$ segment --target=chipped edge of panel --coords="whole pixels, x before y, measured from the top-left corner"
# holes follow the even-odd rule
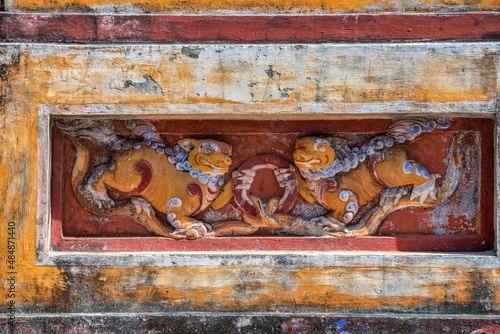
[[[351,118],[362,115],[380,116],[393,115],[401,113],[422,114],[436,113],[461,116],[487,117],[495,118],[496,123],[495,160],[496,166],[495,185],[496,210],[495,234],[498,235],[500,219],[500,169],[500,130],[498,106],[495,101],[478,102],[455,102],[451,103],[431,102],[423,103],[407,102],[353,103],[295,103],[270,105],[262,103],[232,104],[159,104],[133,105],[39,105],[37,144],[37,233],[36,265],[59,265],[72,266],[87,265],[122,267],[147,266],[187,267],[213,266],[282,266],[284,259],[288,266],[300,267],[359,266],[394,267],[435,267],[450,266],[458,268],[469,267],[489,269],[500,267],[500,258],[497,251],[500,247],[500,239],[495,237],[495,251],[478,253],[442,253],[394,252],[390,253],[357,251],[297,251],[207,252],[58,252],[50,250],[50,229],[51,149],[50,128],[51,116],[125,116],[140,115],[147,118],[160,115],[174,118],[179,117],[224,117],[236,119],[265,119],[269,117],[292,118],[307,115],[317,115],[337,117],[344,116]]]
[[[51,144],[49,136],[50,134],[50,113],[44,107],[39,107],[38,117],[37,138],[37,196],[36,201],[37,205],[36,212],[36,263],[46,263],[48,255],[50,252],[50,227],[51,205],[50,191],[51,189],[51,179],[50,175],[51,167]]]

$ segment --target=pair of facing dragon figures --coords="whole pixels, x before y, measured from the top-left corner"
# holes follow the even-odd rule
[[[187,138],[179,140],[173,148],[166,146],[152,121],[135,119],[124,122],[133,135],[125,136],[116,132],[113,121],[80,120],[55,124],[65,133],[72,137],[76,150],[76,158],[71,177],[73,189],[78,200],[87,210],[103,214],[126,216],[138,222],[154,235],[175,239],[195,239],[210,236],[251,235],[262,228],[305,236],[360,236],[373,234],[390,213],[408,207],[425,207],[437,205],[449,198],[456,188],[462,167],[463,133],[456,133],[449,152],[446,176],[438,183],[439,174],[429,172],[417,162],[409,158],[404,142],[413,140],[422,133],[450,127],[451,119],[399,119],[392,123],[385,134],[370,139],[360,147],[351,148],[346,139],[334,136],[306,136],[296,141],[292,164],[283,163],[284,159],[269,155],[254,157],[252,163],[245,163],[232,173],[226,182],[226,177],[232,163],[232,147],[226,143],[216,140]],[[283,196],[271,199],[266,203],[251,194],[250,189],[255,176],[262,168],[272,169],[280,186],[285,189]],[[209,224],[193,217],[210,206],[215,210],[222,208],[233,196],[242,212],[243,221],[228,221]],[[320,204],[328,213],[312,218],[288,214],[299,193],[306,202]],[[90,152],[86,140],[103,145],[115,153],[108,163],[95,166],[90,166]],[[115,201],[110,197],[109,188],[129,195],[126,200]],[[374,202],[374,206],[360,217],[362,207]],[[158,213],[165,214],[168,221],[160,221]]]

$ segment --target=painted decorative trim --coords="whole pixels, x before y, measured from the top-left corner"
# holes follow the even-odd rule
[[[73,265],[95,265],[106,266],[106,262],[125,267],[140,265],[163,266],[185,266],[188,262],[190,266],[235,265],[252,265],[279,266],[285,256],[288,263],[298,266],[327,266],[334,265],[350,266],[365,265],[390,267],[403,266],[439,267],[445,265],[461,268],[494,268],[500,266],[500,259],[495,252],[471,253],[457,255],[452,253],[415,253],[395,252],[387,253],[373,252],[319,251],[315,252],[293,251],[259,251],[245,252],[233,251],[173,252],[119,252],[103,253],[88,251],[81,248],[76,251],[55,251],[50,248],[51,230],[50,221],[51,158],[49,154],[51,145],[50,126],[52,116],[78,116],[104,115],[152,117],[164,109],[156,105],[94,105],[90,106],[39,105],[37,154],[38,158],[37,237],[37,265],[56,265],[69,262]],[[292,119],[306,112],[310,114],[320,114],[324,117],[339,117],[331,110],[340,110],[346,114],[383,115],[391,111],[408,112],[418,110],[419,114],[445,113],[454,116],[495,117],[498,129],[498,116],[493,102],[440,103],[428,103],[398,102],[397,103],[337,104],[300,104],[302,112],[297,112],[297,104],[264,105],[256,104],[243,105],[239,104],[202,105],[198,104],[193,106],[181,105],[168,105],[169,113],[168,117],[185,119],[191,117],[219,117],[241,119],[257,114],[264,119],[273,119],[278,114],[283,118]],[[496,161],[498,166],[500,140],[497,131]],[[498,181],[500,172],[496,169],[497,204],[500,187]],[[500,213],[497,207],[495,229],[499,229]],[[497,237],[495,249],[500,249]],[[260,113],[266,107],[266,115]],[[285,116],[280,112],[289,110]],[[197,116],[192,114],[194,107]]]
[[[209,41],[243,43],[277,43],[378,42],[401,41],[499,41],[500,12],[485,12],[483,13],[423,14],[352,14],[330,15],[205,15],[184,15],[180,16],[164,15],[107,15],[85,14],[34,14],[0,13],[0,41],[11,43],[83,43],[112,44],[129,42],[138,43],[209,42]]]

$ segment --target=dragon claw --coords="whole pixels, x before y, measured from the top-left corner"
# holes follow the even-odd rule
[[[343,233],[347,232],[347,229],[345,225],[340,222],[330,219],[329,218],[324,216],[321,216],[314,219],[314,222],[322,229],[323,235],[332,235],[332,233]]]
[[[283,188],[288,186],[289,185],[294,182],[294,180],[293,173],[294,171],[291,166],[287,168],[278,168],[274,169],[274,173],[279,185]]]
[[[437,178],[441,177],[439,174],[435,173],[430,175],[429,179],[427,182],[420,186],[415,186],[410,196],[410,199],[413,200],[418,197],[419,197],[420,203],[424,203],[427,199],[429,197],[430,197],[435,200],[437,199],[436,190],[436,182]]]
[[[207,225],[200,221],[197,221],[185,226],[182,226],[176,230],[173,234],[174,239],[186,239],[190,240],[202,238],[206,236],[208,232],[212,228],[208,227],[207,229]]]
[[[154,211],[150,203],[147,201],[143,199],[139,198],[131,198],[131,201],[134,206],[137,215],[141,214],[143,212],[150,218],[154,217],[155,215]]]
[[[106,210],[110,209],[115,206],[115,202],[105,193],[102,193],[96,190],[90,185],[86,185],[81,192],[85,192],[90,200],[95,203],[99,209],[106,209]]]
[[[408,193],[409,189],[405,186],[400,186],[402,187],[392,187],[385,189],[381,195],[380,200],[380,207],[386,212],[391,209],[392,206],[396,206],[400,199]]]
[[[105,209],[110,209],[115,206],[115,205],[114,201],[110,198],[101,202]]]
[[[234,180],[241,183],[236,187],[236,189],[240,189],[249,190],[255,176],[255,171],[249,170],[243,170],[242,172],[234,171],[232,175]]]

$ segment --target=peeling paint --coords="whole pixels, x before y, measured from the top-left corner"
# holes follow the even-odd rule
[[[279,71],[274,70],[272,65],[268,65],[268,69],[266,70],[265,71],[266,75],[271,79],[275,77],[281,77],[281,73],[277,72]]]
[[[190,58],[197,59],[199,58],[200,53],[204,50],[203,48],[191,47],[182,47],[181,51],[181,55],[182,54]]]
[[[290,0],[282,1],[273,0],[269,1],[241,0],[236,2],[227,0],[211,1],[198,0],[187,3],[175,1],[141,0],[116,0],[112,2],[99,0],[78,0],[74,1],[64,0],[58,0],[47,4],[40,0],[33,1],[21,0],[13,0],[7,4],[7,10],[32,11],[56,11],[114,13],[149,13],[154,12],[191,13],[208,13],[227,14],[244,12],[248,14],[265,13],[286,13],[291,14],[310,13],[321,14],[355,12],[361,13],[374,12],[454,12],[486,10],[498,10],[499,6],[495,1],[480,0],[473,2],[462,0],[456,0],[452,2],[441,0],[392,1],[361,0],[351,1],[343,0],[339,1],[329,0],[320,1],[316,0],[303,0],[299,2]]]
[[[124,86],[124,88],[128,88],[131,87],[135,88],[138,92],[145,94],[148,93],[158,95],[163,95],[163,91],[160,85],[154,80],[152,78],[150,75],[144,74],[142,77],[146,80],[143,82],[134,82],[130,80],[125,81]]]
[[[157,312],[316,312],[363,312],[369,314],[401,313],[417,316],[432,312],[499,317],[499,264],[493,254],[367,254],[363,252],[345,252],[332,255],[328,252],[229,254],[220,262],[220,254],[206,254],[203,260],[173,253],[152,259],[150,254],[137,255],[130,267],[131,257],[125,253],[114,253],[114,263],[101,264],[84,250],[51,266],[36,265],[36,208],[37,144],[38,107],[45,104],[83,106],[78,112],[85,113],[85,105],[102,105],[92,110],[96,116],[112,112],[127,116],[126,104],[138,115],[153,115],[158,108],[148,109],[147,105],[160,105],[170,116],[211,117],[293,117],[294,113],[331,116],[343,113],[386,112],[451,112],[457,108],[475,115],[494,111],[498,97],[498,43],[409,43],[405,44],[302,44],[299,52],[295,45],[229,45],[209,44],[194,59],[181,52],[182,48],[198,46],[152,45],[2,45],[0,74],[3,112],[0,116],[0,169],[5,172],[0,179],[0,203],[9,203],[0,211],[3,221],[14,219],[20,223],[18,261],[23,265],[18,274],[20,284],[19,315],[66,312],[98,313]],[[392,328],[418,328],[423,331],[436,328],[432,320],[415,325],[410,318],[376,323],[360,319],[329,316],[312,320],[293,320],[301,317],[292,315],[286,319],[272,322],[277,330],[299,325],[301,329],[336,330],[335,324],[342,319],[346,321],[345,330],[349,332]],[[242,320],[224,318],[216,323],[233,332],[265,327],[270,320],[239,315]],[[498,325],[489,320],[479,321],[473,319],[449,326],[450,330],[496,330]],[[64,330],[74,328],[76,333],[89,324],[87,320],[73,320],[63,317],[56,320]],[[117,320],[102,317],[89,328],[108,333]],[[41,1],[31,4],[16,2],[17,7],[41,8]],[[140,326],[140,317],[134,315],[131,327]],[[154,322],[169,325],[166,317],[158,317]],[[186,322],[179,321],[176,326],[186,330]],[[58,333],[54,326],[46,323],[49,331]],[[281,97],[284,90],[288,97],[285,105]],[[35,327],[22,323],[27,332]],[[0,267],[5,272],[5,262]]]

